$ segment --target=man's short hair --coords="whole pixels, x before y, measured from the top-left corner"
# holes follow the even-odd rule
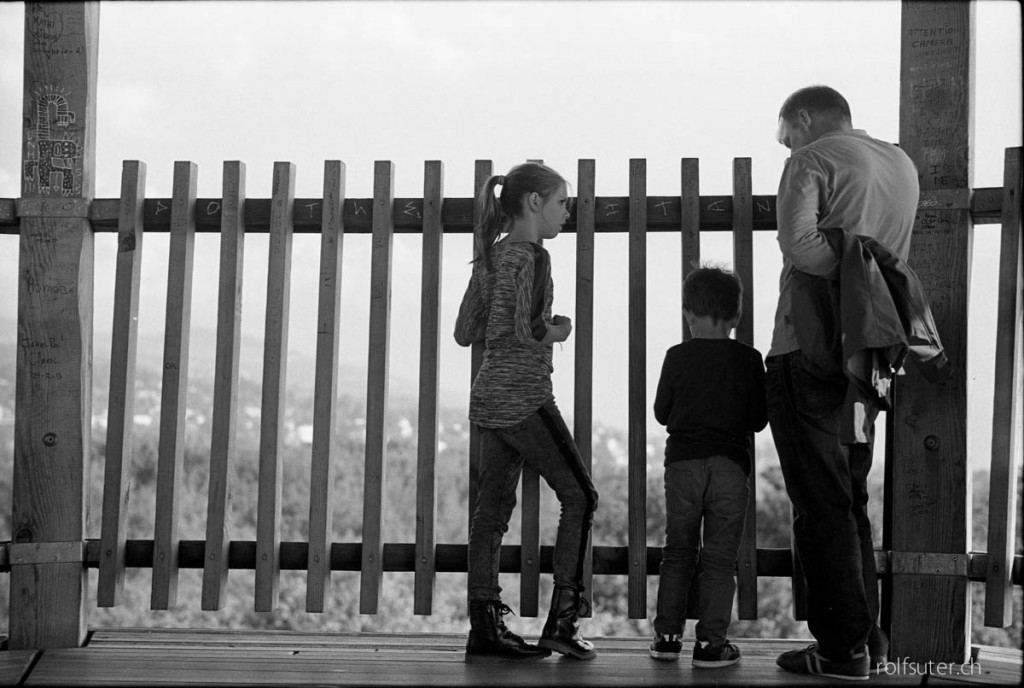
[[[683,282],[683,308],[698,316],[710,317],[717,321],[726,321],[734,319],[740,311],[743,288],[741,280],[732,272],[721,267],[705,265],[689,274]]]
[[[849,105],[845,98],[837,91],[830,87],[822,85],[813,85],[798,90],[789,96],[780,109],[779,118],[793,122],[797,112],[802,109],[834,119],[850,122],[852,118]]]

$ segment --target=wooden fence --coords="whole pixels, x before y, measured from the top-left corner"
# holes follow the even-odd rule
[[[435,543],[435,460],[437,447],[439,342],[439,304],[444,234],[471,233],[474,221],[473,198],[492,170],[490,161],[477,161],[473,196],[445,199],[442,162],[425,162],[423,198],[394,198],[392,163],[376,163],[372,199],[346,199],[344,163],[325,162],[322,198],[294,199],[294,165],[275,163],[271,199],[246,199],[244,164],[224,163],[222,198],[197,199],[197,166],[187,161],[175,163],[172,199],[145,199],[146,165],[129,160],[123,164],[121,198],[92,200],[87,216],[95,232],[118,232],[101,538],[82,542],[84,566],[98,567],[97,602],[101,607],[120,604],[126,567],[152,567],[151,608],[164,610],[175,604],[179,568],[203,568],[201,608],[222,609],[229,569],[255,569],[254,609],[267,612],[277,605],[280,570],[306,570],[306,611],[323,612],[332,570],[360,570],[360,613],[377,613],[383,571],[415,571],[414,613],[431,614],[435,573],[466,570],[466,545]],[[579,160],[575,208],[564,230],[576,234],[574,433],[586,463],[591,465],[595,236],[602,233],[628,232],[628,544],[624,547],[593,544],[586,571],[588,590],[593,575],[627,574],[629,617],[646,617],[647,576],[657,574],[661,549],[647,545],[646,508],[646,238],[650,232],[677,232],[681,238],[680,272],[684,276],[699,264],[702,232],[732,232],[734,269],[746,286],[738,340],[753,344],[753,232],[775,229],[775,197],[751,195],[751,159],[738,157],[733,164],[733,193],[729,196],[700,196],[697,159],[681,160],[679,196],[647,196],[645,160],[630,160],[628,197],[595,197],[595,161]],[[1006,151],[1004,187],[972,190],[969,211],[975,224],[1002,223],[988,553],[966,553],[953,574],[986,583],[986,623],[997,627],[1009,623],[1012,585],[1022,583],[1021,557],[1013,554],[1016,488],[1012,426],[1019,415],[1021,327],[1020,148]],[[388,365],[392,271],[392,239],[395,232],[422,233],[422,265],[415,543],[384,543],[383,487],[387,470],[385,417],[388,405]],[[332,441],[336,418],[343,234],[372,233],[372,252],[362,542],[334,542],[332,530]],[[321,234],[308,542],[280,542],[281,463],[292,237],[296,231]],[[152,540],[128,540],[126,530],[142,244],[147,232],[170,232],[170,246],[159,432],[155,529]],[[197,232],[221,233],[214,395],[205,541],[181,540],[178,533],[188,362],[194,240]],[[256,541],[230,541],[227,526],[229,483],[236,436],[243,245],[247,233],[270,234],[260,431]],[[501,570],[520,575],[522,615],[537,615],[540,575],[551,571],[552,548],[540,544],[540,486],[536,472],[523,475],[521,545],[503,547]],[[756,496],[752,490],[737,571],[739,617],[757,619],[757,576],[791,576],[798,567],[789,550],[756,547]],[[891,551],[884,547],[875,553],[880,573],[927,572],[938,554]],[[43,212],[48,201],[0,199],[0,233],[17,233],[19,218]],[[38,544],[0,543],[0,570],[40,557]],[[467,464],[473,505],[480,444],[473,430]],[[954,202],[947,194],[923,192],[923,211]],[[474,347],[467,385],[482,360],[479,347]]]

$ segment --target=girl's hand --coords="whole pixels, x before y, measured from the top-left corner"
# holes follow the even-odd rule
[[[545,338],[545,343],[561,342],[567,340],[571,333],[572,329],[572,322],[569,317],[561,315],[555,315],[552,319],[551,323],[548,327],[548,334]]]

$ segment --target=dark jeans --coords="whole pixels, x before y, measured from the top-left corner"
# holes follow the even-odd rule
[[[553,558],[554,582],[556,586],[582,591],[583,563],[598,496],[571,435],[554,401],[550,401],[521,422],[507,428],[481,428],[481,469],[478,482],[478,495],[470,530],[468,564],[468,600],[498,600],[502,589],[498,584],[501,541],[516,503],[516,491],[524,462],[534,468],[555,492],[561,507]]]
[[[688,596],[694,574],[698,576],[698,619],[695,636],[699,640],[715,644],[726,641],[736,585],[734,576],[745,519],[748,496],[748,475],[736,462],[722,455],[703,459],[686,459],[669,464],[665,470],[666,542],[661,563],[656,616],[653,627],[659,634],[682,634]],[[701,546],[701,527],[703,521],[703,546]]]
[[[872,461],[872,445],[843,445],[840,441],[840,417],[847,384],[845,376],[823,379],[812,374],[801,351],[766,359],[766,383],[769,420],[788,493],[796,513],[793,527],[797,553],[802,563],[807,584],[809,629],[819,644],[819,652],[828,659],[839,659],[865,645],[876,624],[879,608],[878,589],[870,522],[867,513],[867,477]]]

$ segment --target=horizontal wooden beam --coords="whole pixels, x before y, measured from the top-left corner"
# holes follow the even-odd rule
[[[3,552],[8,553],[9,563],[14,565],[29,564],[62,563],[79,563],[83,561],[84,543],[80,541],[68,541],[66,542],[12,543],[3,548]]]
[[[879,575],[908,572],[966,576],[970,581],[985,582],[988,566],[988,554],[981,552],[961,554],[875,551]],[[789,548],[757,548],[757,572],[759,577],[792,577],[792,558]],[[624,546],[598,546],[593,547],[594,573],[598,575],[626,575],[628,571],[628,548]],[[415,543],[383,543],[383,570],[387,572],[415,572]],[[436,573],[462,573],[466,572],[467,548],[466,544],[436,544],[435,549]],[[331,544],[330,567],[332,571],[359,571],[361,562],[361,543],[336,543]],[[280,543],[280,566],[282,570],[305,570],[307,566],[308,543],[289,541]],[[125,565],[130,568],[151,568],[154,548],[152,540],[128,539],[126,545]],[[254,569],[256,561],[256,541],[232,541],[229,548],[228,565],[231,569]],[[204,565],[205,540],[180,540],[177,561],[180,568],[202,569]],[[520,573],[520,546],[502,545],[500,570],[504,573]],[[84,544],[84,566],[98,569],[101,546],[100,539],[87,539]],[[11,553],[18,543],[0,542],[0,573],[9,571],[12,564],[18,565]],[[662,557],[662,547],[648,546],[646,564],[647,575],[657,575]],[[541,546],[539,571],[546,574],[553,573],[553,546]],[[1024,586],[1024,556],[1018,555],[1014,557],[1012,584]]]
[[[922,211],[968,204],[974,224],[998,224],[1001,220],[1003,189],[999,187],[974,189],[969,197],[933,191],[922,196]],[[678,196],[649,196],[647,200],[647,231],[679,231],[681,224],[681,202]],[[594,232],[628,231],[628,197],[610,197],[595,198]],[[700,196],[700,230],[705,231],[732,231],[732,196]],[[442,222],[446,233],[468,233],[472,231],[473,198],[444,198],[442,208]],[[399,233],[418,233],[422,231],[423,198],[396,198],[394,202],[394,232]],[[371,233],[372,199],[346,199],[343,206],[343,217],[346,233]],[[296,199],[294,205],[294,232],[299,233],[319,233],[322,225],[322,199]],[[88,217],[96,232],[117,232],[120,199],[95,199],[88,208]],[[196,202],[196,232],[221,232],[221,199],[203,197]],[[147,232],[169,232],[171,199],[146,199],[144,210],[144,227]],[[271,199],[245,199],[246,230],[268,233]],[[753,226],[755,230],[776,230],[775,195],[755,196],[753,200]],[[18,234],[20,199],[0,198],[0,234]],[[563,231],[576,232],[576,211],[574,207]]]

